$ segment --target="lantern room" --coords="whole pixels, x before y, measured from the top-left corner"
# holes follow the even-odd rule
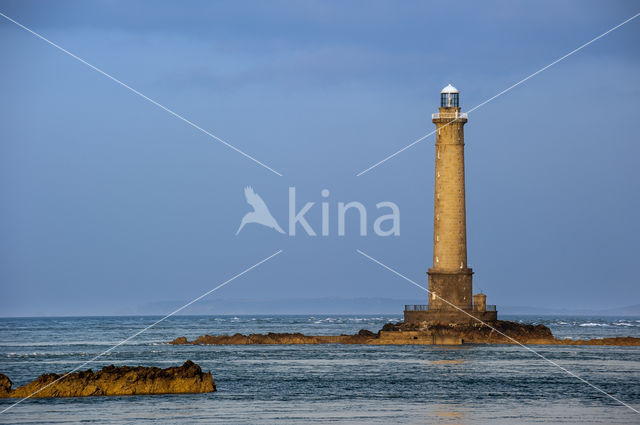
[[[449,84],[444,88],[442,89],[441,94],[441,108],[455,108],[459,107],[459,91],[455,87]]]

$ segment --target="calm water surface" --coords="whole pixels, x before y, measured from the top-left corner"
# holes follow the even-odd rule
[[[211,394],[142,396],[28,400],[0,416],[0,423],[132,423],[149,422],[172,423],[260,423],[270,424],[321,423],[423,424],[510,423],[640,423],[640,416],[519,347],[474,345],[455,347],[433,346],[361,346],[339,345],[253,346],[171,346],[166,342],[184,334],[191,340],[201,334],[287,332],[314,334],[354,333],[363,328],[375,331],[388,321],[400,321],[400,315],[370,316],[184,316],[171,318],[86,367],[96,370],[108,364],[168,367],[191,359],[213,373],[219,391]],[[0,371],[10,377],[16,386],[26,383],[43,373],[68,371],[150,324],[160,317],[141,317],[34,318],[0,319]],[[636,347],[586,347],[532,346],[538,352],[640,410],[640,349]],[[511,320],[546,324],[558,337],[597,338],[612,336],[640,336],[640,317],[566,317],[504,316]],[[0,400],[0,411],[17,400]]]

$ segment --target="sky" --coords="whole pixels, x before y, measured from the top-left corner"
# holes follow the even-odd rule
[[[430,114],[438,111],[439,91],[450,82],[458,88],[464,112],[639,12],[634,1],[465,2],[252,2],[2,1],[0,11],[281,173],[277,175],[138,96],[0,16],[0,200],[0,316],[63,315],[102,315],[144,312],[144,305],[188,302],[278,251],[283,252],[210,294],[206,300],[284,300],[388,298],[425,303],[427,293],[357,253],[358,249],[424,286],[432,260],[434,137],[429,137],[361,176],[360,172],[435,129]],[[487,293],[489,304],[554,308],[612,308],[640,303],[638,278],[640,183],[636,168],[640,153],[636,114],[640,103],[640,17],[471,113],[465,127],[468,251],[476,291]],[[251,210],[244,197],[244,186],[253,186],[286,231],[289,187],[295,187],[298,211],[306,201],[315,203],[305,217],[319,234],[322,202],[329,204],[329,236],[307,236],[300,226],[293,237],[253,223],[235,235],[243,215]],[[400,211],[400,236],[381,237],[372,232],[377,202],[396,202]],[[345,237],[337,234],[338,202],[360,201],[368,210],[368,236],[359,236],[357,215],[348,215]]]

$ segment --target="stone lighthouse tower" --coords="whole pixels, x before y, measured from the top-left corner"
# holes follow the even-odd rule
[[[430,295],[428,305],[405,306],[405,322],[418,322],[425,321],[453,323],[473,321],[472,315],[484,321],[497,319],[497,313],[494,306],[487,306],[484,294],[472,295],[472,271],[467,264],[464,152],[464,126],[467,122],[467,114],[461,113],[459,105],[459,91],[449,83],[441,92],[439,112],[432,115],[432,120],[436,127],[435,160],[434,221],[433,246],[433,266],[428,270]]]

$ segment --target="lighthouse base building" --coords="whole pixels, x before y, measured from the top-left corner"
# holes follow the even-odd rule
[[[467,114],[461,113],[459,105],[459,91],[450,84],[441,91],[441,103],[439,112],[432,115],[432,120],[436,127],[436,139],[433,252],[433,267],[428,270],[428,305],[406,305],[404,313],[405,323],[419,323],[423,322],[442,323],[464,323],[497,320],[497,313],[495,305],[486,305],[486,295],[480,293],[473,296],[472,283],[473,270],[467,266],[465,185],[464,160],[464,138],[463,127],[468,119]]]

